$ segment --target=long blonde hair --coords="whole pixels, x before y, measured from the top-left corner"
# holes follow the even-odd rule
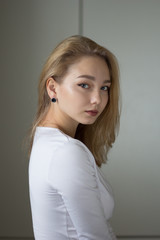
[[[62,78],[65,74],[69,66],[75,62],[79,58],[83,56],[98,56],[104,59],[108,66],[110,74],[111,82],[111,86],[109,92],[109,100],[107,106],[97,120],[91,125],[87,125],[79,124],[76,133],[75,138],[83,142],[90,150],[94,156],[98,166],[101,166],[101,164],[106,162],[108,152],[115,140],[116,135],[119,125],[119,71],[118,64],[116,58],[110,51],[103,47],[98,44],[92,40],[83,36],[76,35],[68,38],[63,41],[56,47],[48,58],[44,66],[40,77],[38,91],[39,96],[38,101],[38,107],[36,115],[31,128],[30,135],[30,152],[31,150],[34,136],[36,128],[44,118],[48,111],[51,102],[46,89],[46,80],[54,75],[55,79]]]

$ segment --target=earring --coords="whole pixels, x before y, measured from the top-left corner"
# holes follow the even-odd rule
[[[52,98],[51,100],[54,104],[56,102],[56,98]]]

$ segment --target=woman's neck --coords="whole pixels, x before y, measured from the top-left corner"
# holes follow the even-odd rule
[[[59,113],[55,113],[54,109],[50,107],[48,112],[44,119],[40,122],[39,126],[46,127],[51,127],[60,129],[61,131],[70,136],[73,138],[75,137],[76,130],[78,125],[79,124],[74,121],[73,121],[63,114]]]

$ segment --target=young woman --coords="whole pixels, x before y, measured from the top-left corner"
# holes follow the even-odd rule
[[[91,40],[82,36],[73,36],[66,39],[58,45],[49,57],[44,67],[40,78],[39,87],[39,96],[38,109],[31,133],[31,151],[29,169],[29,176],[30,196],[33,224],[34,234],[36,240],[65,240],[69,239],[80,240],[107,240],[116,239],[109,224],[109,220],[112,214],[114,204],[111,190],[102,175],[100,168],[106,160],[108,152],[115,140],[116,131],[119,123],[119,110],[118,106],[119,92],[119,84],[118,67],[116,59],[110,51]]]

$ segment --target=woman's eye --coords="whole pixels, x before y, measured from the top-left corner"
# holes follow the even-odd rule
[[[82,86],[80,87],[87,89],[89,88],[88,84],[81,83],[83,84],[78,84],[78,86]]]
[[[109,89],[109,87],[107,86],[103,86],[101,89],[105,91],[108,91]]]

